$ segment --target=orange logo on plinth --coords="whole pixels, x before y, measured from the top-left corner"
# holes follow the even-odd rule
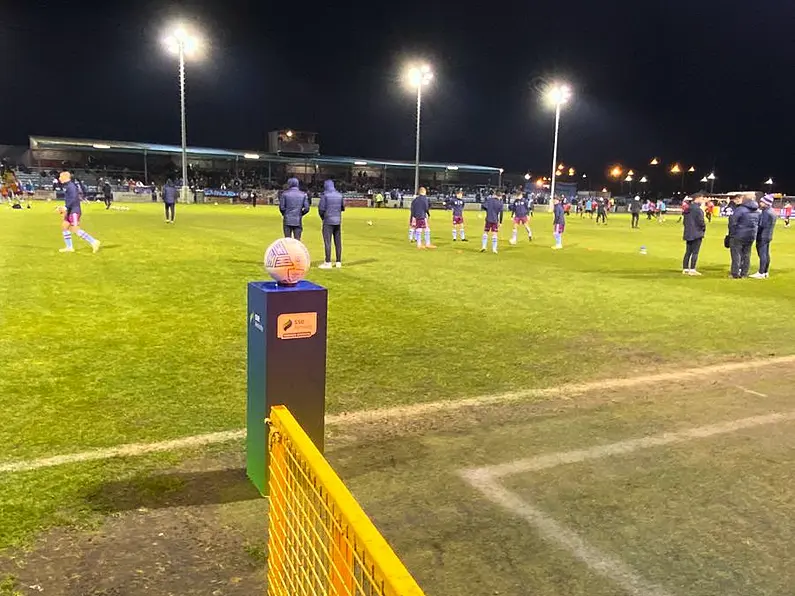
[[[317,312],[308,312],[304,313],[292,313],[279,315],[277,322],[277,338],[286,340],[306,338],[314,336],[317,331]]]

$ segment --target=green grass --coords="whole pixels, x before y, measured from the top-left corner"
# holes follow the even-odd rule
[[[572,216],[567,229],[564,251],[551,251],[551,218],[541,212],[533,222],[537,241],[509,247],[505,229],[500,255],[480,254],[478,214],[467,214],[471,243],[451,243],[448,214],[439,212],[431,217],[437,251],[418,251],[407,242],[407,211],[349,210],[344,217],[345,267],[340,271],[312,271],[308,278],[329,288],[328,408],[335,412],[554,385],[570,380],[628,374],[651,368],[790,352],[795,320],[789,315],[795,296],[795,231],[778,228],[773,246],[773,278],[763,282],[726,280],[728,254],[722,246],[725,219],[711,224],[702,254],[700,280],[681,276],[681,228],[672,219],[664,225],[642,222],[640,231],[630,231],[627,217],[611,216],[608,228]],[[51,204],[36,203],[31,211],[0,210],[0,349],[5,367],[0,380],[0,461],[27,459],[137,441],[151,441],[243,426],[245,417],[245,283],[265,277],[261,262],[265,247],[280,234],[280,221],[273,207],[250,209],[228,206],[179,206],[176,226],[163,224],[160,205],[134,205],[124,213],[89,204],[84,211],[84,228],[103,241],[103,250],[95,256],[76,238],[77,254],[60,254],[59,219]],[[0,477],[0,504],[16,493],[21,513],[0,516],[0,547],[20,542],[42,527],[72,520],[64,511],[81,510],[79,488],[118,474],[101,464]],[[305,240],[317,264],[322,253],[319,221],[314,211],[306,220]],[[640,245],[648,246],[648,255],[639,255]],[[24,490],[30,481],[42,490]]]

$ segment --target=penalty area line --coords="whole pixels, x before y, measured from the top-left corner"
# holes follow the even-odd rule
[[[539,389],[534,389],[454,400],[446,400],[385,408],[327,415],[325,419],[328,426],[343,426],[388,421],[392,419],[425,415],[441,412],[451,412],[467,408],[519,401],[533,397],[541,399],[564,395],[571,396],[602,390],[624,389],[691,378],[746,370],[761,367],[795,363],[795,355],[791,355],[743,362],[732,362],[682,370],[629,377],[620,377]],[[241,439],[246,435],[245,428],[190,436],[153,443],[133,443],[81,452],[17,461],[0,462],[0,474],[29,471],[63,465],[125,457],[131,457],[176,450],[223,443]]]

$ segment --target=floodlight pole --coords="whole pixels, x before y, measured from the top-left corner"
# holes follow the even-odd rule
[[[420,150],[420,134],[421,112],[421,98],[422,80],[419,80],[417,86],[417,99],[416,122],[416,137],[415,160],[415,171],[414,196],[418,195],[419,185]]]
[[[561,105],[561,101],[556,101],[555,127],[551,175],[550,194],[549,210],[552,210],[554,198],[557,166],[558,141],[560,121]]]
[[[182,160],[182,175],[183,183],[181,191],[182,195],[182,201],[188,203],[188,192],[187,157],[186,109],[185,94],[185,67],[184,44],[183,40],[178,40],[179,56],[180,99],[181,107],[181,138]]]

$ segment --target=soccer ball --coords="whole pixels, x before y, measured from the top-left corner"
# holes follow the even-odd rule
[[[374,223],[370,220],[368,220],[367,224],[368,226],[372,226],[373,224]]]
[[[265,268],[271,277],[281,285],[295,285],[305,276],[311,265],[310,256],[307,248],[300,241],[293,238],[280,238],[271,244],[265,252],[264,263]]]

